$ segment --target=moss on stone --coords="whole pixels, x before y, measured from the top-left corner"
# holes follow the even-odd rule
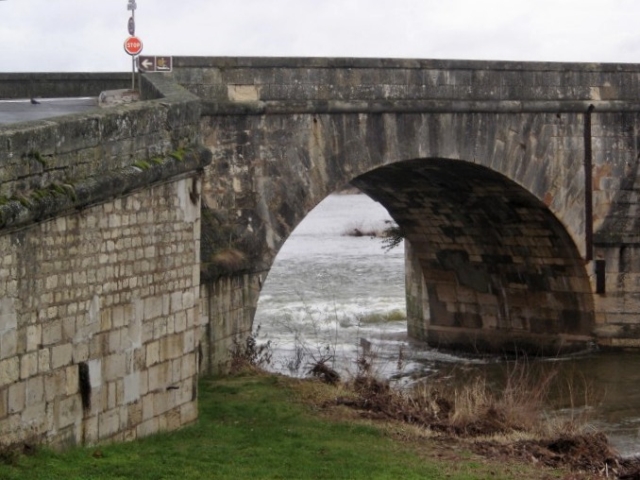
[[[151,164],[148,162],[144,160],[139,160],[135,162],[134,161],[133,165],[141,170],[148,170],[151,168]]]
[[[170,157],[173,158],[178,161],[183,161],[184,159],[185,154],[187,153],[186,149],[182,148],[180,148],[169,154]]]
[[[32,149],[26,155],[27,158],[32,159],[36,161],[41,165],[44,167],[48,164],[47,163],[46,161],[38,150]]]

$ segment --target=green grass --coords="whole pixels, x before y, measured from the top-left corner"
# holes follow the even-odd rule
[[[258,375],[245,377],[202,379],[199,399],[200,417],[197,423],[176,432],[160,434],[130,443],[71,449],[62,454],[42,449],[32,456],[19,458],[17,465],[0,465],[0,479],[12,480],[25,479],[139,479],[339,479],[470,479],[543,478],[534,476],[524,477],[522,468],[514,469],[508,465],[488,463],[464,451],[458,452],[457,461],[436,459],[429,440],[401,441],[382,427],[348,419],[340,420],[324,418],[300,400],[290,380],[275,376]],[[422,441],[427,450],[419,447]]]

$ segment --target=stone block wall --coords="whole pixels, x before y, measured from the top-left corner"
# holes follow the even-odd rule
[[[407,326],[408,333],[411,338],[424,339],[428,338],[428,329],[430,322],[429,299],[427,289],[419,260],[409,240],[404,238],[405,276],[405,292],[406,304]]]
[[[261,283],[261,274],[243,274],[206,281],[201,287],[201,311],[204,317],[201,323],[206,324],[206,332],[202,340],[202,360],[201,371],[208,373],[223,373],[228,370],[230,363],[230,352],[238,346],[244,346],[247,338],[252,334],[254,317],[257,305]]]
[[[579,255],[569,254],[575,272],[566,274],[576,301],[563,300],[561,316],[553,312],[546,316],[580,325],[573,330],[588,339],[591,324],[596,340],[612,345],[639,345],[640,331],[637,327],[639,253],[637,210],[639,205],[638,116],[637,90],[640,78],[638,65],[378,59],[266,58],[222,58],[188,57],[174,59],[173,78],[203,99],[203,138],[215,157],[206,175],[205,202],[240,233],[235,245],[249,257],[256,271],[266,271],[281,244],[307,211],[334,188],[367,171],[405,160],[442,158],[477,163],[502,174],[535,195],[561,222],[571,238],[565,240],[567,250],[576,247]],[[419,319],[421,284],[409,282],[408,307]],[[604,259],[604,292],[597,292],[596,263]],[[593,168],[588,182],[586,130],[588,119],[591,125],[589,139]],[[518,305],[515,312],[527,321],[534,316]],[[574,321],[575,311],[586,310],[582,320]],[[588,193],[592,193],[592,213],[587,209]],[[466,297],[454,289],[448,297]],[[531,279],[542,267],[533,265]],[[416,332],[427,327],[413,323]],[[492,299],[488,308],[497,309]]]
[[[178,85],[167,85],[160,77],[148,77],[141,82],[147,101],[46,120],[0,127],[0,445],[42,441],[56,446],[111,440],[125,440],[188,424],[197,418],[196,390],[198,369],[198,345],[204,330],[200,313],[200,211],[201,171],[210,161],[211,153],[199,146],[200,101]]]
[[[191,423],[197,416],[196,391],[198,342],[202,329],[199,305],[200,203],[189,194],[194,184],[191,178],[181,178],[94,206],[74,214],[60,217],[0,236],[0,407],[0,442],[7,444],[20,442],[43,441],[56,445],[113,440],[126,440]]]

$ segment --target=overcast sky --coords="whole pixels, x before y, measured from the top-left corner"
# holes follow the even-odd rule
[[[640,62],[640,0],[137,0],[136,33],[144,42],[143,54],[154,55],[383,57],[602,62]],[[0,0],[0,71],[125,71],[131,68],[131,59],[123,50],[129,15],[126,0]]]

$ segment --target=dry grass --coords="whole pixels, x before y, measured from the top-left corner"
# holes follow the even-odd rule
[[[243,373],[257,374],[264,371],[264,368],[271,363],[272,359],[271,341],[260,344],[256,339],[259,334],[260,328],[259,326],[254,333],[248,336],[243,340],[240,336],[236,335],[233,340],[229,353],[229,373],[237,375]]]
[[[425,439],[433,440],[435,445],[443,444],[446,450],[467,448],[484,457],[506,461],[515,460],[553,467],[567,467],[577,473],[565,478],[599,478],[603,471],[636,474],[640,476],[637,462],[620,459],[610,446],[605,435],[587,430],[588,424],[584,416],[561,418],[550,416],[545,412],[550,391],[558,386],[553,383],[567,379],[559,379],[555,369],[534,369],[527,363],[516,364],[508,368],[503,388],[497,388],[481,376],[476,376],[462,386],[453,386],[450,381],[435,381],[419,385],[408,391],[393,390],[387,382],[378,380],[371,375],[368,361],[360,358],[359,373],[352,381],[329,385],[318,381],[292,380],[292,390],[297,392],[299,400],[328,417],[342,421],[348,419],[377,425],[394,438],[416,444],[423,444]]]
[[[557,433],[557,423],[552,429],[544,414],[552,384],[558,373],[553,369],[542,374],[535,374],[527,363],[516,363],[507,371],[505,384],[501,389],[497,390],[488,384],[486,377],[482,376],[476,378],[471,382],[447,394],[453,398],[453,413],[450,418],[452,426],[464,430],[478,426],[481,433],[490,419],[490,433],[525,432],[535,435],[552,435]]]
[[[362,357],[357,360],[358,372],[352,381],[340,383],[340,391],[335,394],[335,403],[364,412],[370,418],[397,420],[431,430],[464,437],[543,438],[567,433],[582,434],[588,426],[588,419],[585,415],[562,418],[547,413],[549,394],[557,378],[557,372],[554,368],[543,371],[532,369],[528,363],[517,363],[508,368],[504,385],[500,388],[490,384],[485,376],[477,374],[462,384],[453,383],[449,379],[423,382],[408,390],[392,389],[387,382],[377,379],[371,370],[371,361]]]

